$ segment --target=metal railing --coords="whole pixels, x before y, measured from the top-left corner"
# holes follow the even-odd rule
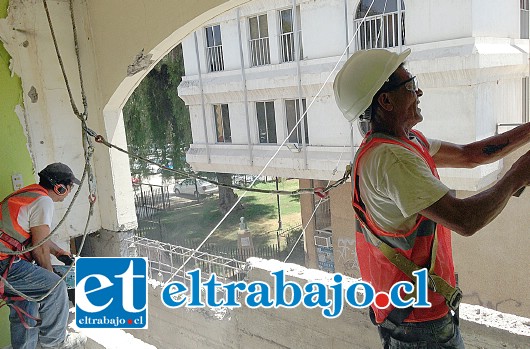
[[[151,218],[162,210],[170,209],[170,204],[168,186],[163,186],[143,183],[133,184],[133,186],[135,193],[135,204],[137,217],[140,219]]]
[[[125,240],[128,245],[128,252],[129,256],[140,257],[147,257],[148,261],[148,277],[159,282],[164,282],[168,281],[190,256],[193,255],[187,265],[186,264],[172,280],[188,282],[190,281],[186,273],[197,268],[201,269],[203,282],[206,281],[212,273],[215,273],[218,281],[224,283],[242,280],[246,275],[248,268],[247,263],[232,259],[226,258],[187,248],[157,241],[138,236],[133,236]]]
[[[269,38],[267,37],[263,38],[251,39],[250,44],[251,66],[258,66],[263,65],[270,64],[270,59]]]
[[[212,46],[207,48],[207,63],[209,71],[210,72],[220,71],[224,70],[224,65],[222,45],[218,45],[216,46]]]
[[[295,41],[294,32],[287,32],[289,33],[284,33],[280,35],[281,60],[283,62],[290,62],[295,60]],[[301,61],[303,59],[302,36],[301,30],[299,33],[299,48],[300,54],[299,56]]]
[[[354,27],[358,32],[356,38],[356,49],[360,50],[376,48],[386,48],[399,46],[399,40],[402,39],[401,44],[405,44],[405,30],[404,21],[405,11],[401,11],[401,35],[398,34],[399,28],[398,22],[399,18],[397,11],[380,15],[376,15],[368,17],[365,20],[361,19],[354,19]]]

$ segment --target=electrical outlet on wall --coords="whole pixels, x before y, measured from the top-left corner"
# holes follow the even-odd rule
[[[13,174],[12,177],[12,182],[13,188],[15,191],[20,189],[24,186],[23,181],[22,175],[20,174]]]

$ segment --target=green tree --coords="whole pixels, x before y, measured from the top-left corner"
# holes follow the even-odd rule
[[[135,90],[125,105],[123,111],[128,147],[130,151],[156,162],[175,169],[192,171],[186,161],[185,156],[192,139],[189,111],[184,102],[178,95],[178,86],[182,80],[182,76],[185,75],[182,48],[180,43],[150,71]],[[222,213],[226,213],[237,200],[237,196],[231,188],[219,187],[219,207]],[[145,177],[152,174],[149,164],[143,161],[130,157],[130,164],[131,172],[134,176]],[[217,178],[220,183],[232,184],[232,175],[218,173]],[[163,170],[162,174],[165,179],[173,174]],[[215,178],[214,174],[200,173],[201,176]],[[238,204],[236,210],[242,209],[242,205]],[[176,174],[174,178],[180,178]]]
[[[123,111],[125,127],[129,150],[151,160],[176,169],[187,170],[188,166],[185,160],[185,154],[192,139],[189,112],[183,101],[179,98],[177,89],[184,74],[184,65],[181,45],[179,44],[150,71],[135,90],[124,107]],[[130,164],[132,175],[143,177],[151,174],[150,166],[144,162],[130,157]],[[161,173],[166,178],[173,175],[165,171]]]

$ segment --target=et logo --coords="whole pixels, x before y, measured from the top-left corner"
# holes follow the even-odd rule
[[[76,259],[75,275],[76,285],[75,289],[76,311],[76,325],[80,328],[111,328],[134,329],[147,329],[147,258],[130,258],[124,257],[104,258],[81,257]]]

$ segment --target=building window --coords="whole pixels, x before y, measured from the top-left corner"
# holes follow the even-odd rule
[[[295,50],[294,21],[292,8],[287,9],[279,11],[280,25],[280,34],[281,62],[290,62],[295,60]],[[296,18],[298,22],[297,24],[298,28],[299,56],[300,60],[303,59],[302,37],[301,33],[300,8],[298,5],[296,8]]]
[[[270,56],[269,43],[268,26],[267,15],[265,14],[249,18],[250,42],[251,66],[258,66],[263,65],[270,64]]]
[[[216,104],[212,107],[214,107],[214,112],[216,132],[217,142],[231,143],[231,131],[230,124],[229,111],[228,104]]]
[[[377,0],[361,0],[357,8],[354,26],[356,33],[356,49],[359,50],[377,48],[382,48],[395,47],[400,45],[400,39],[402,45],[405,44],[405,6],[403,0],[401,0],[401,33],[399,33],[399,15],[397,5],[397,1]]]
[[[256,102],[256,111],[258,124],[259,138],[259,143],[277,143],[274,103],[275,102],[269,101],[271,102]]]
[[[208,71],[211,72],[220,71],[224,70],[224,65],[222,45],[220,26],[218,25],[205,28],[206,33],[207,55],[207,61]]]
[[[285,100],[286,113],[287,127],[290,134],[288,141],[291,143],[295,143],[302,144],[302,122],[298,123],[296,127],[295,131],[291,132],[306,110],[306,100],[301,98],[303,111],[301,111],[300,107],[299,98],[294,100]],[[304,115],[303,124],[304,128],[305,140],[305,144],[309,144],[308,129],[307,119],[307,115]]]
[[[530,9],[529,4],[529,0],[520,0],[520,38],[523,39],[528,39],[529,37],[529,13]]]

